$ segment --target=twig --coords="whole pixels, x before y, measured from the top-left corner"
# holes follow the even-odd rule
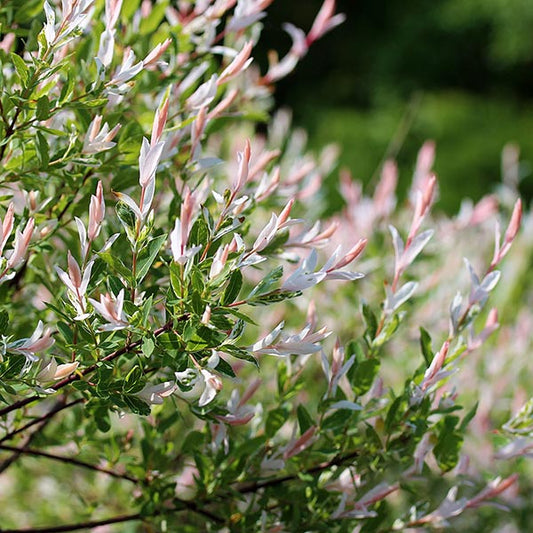
[[[106,519],[75,524],[71,524],[62,526],[42,527],[19,529],[0,529],[0,533],[58,533],[74,531],[93,528],[107,525],[127,522],[137,520],[142,520],[143,516],[139,513],[128,515],[124,515]]]
[[[0,445],[0,449],[14,452],[17,457],[22,454],[43,457],[60,462],[77,466],[102,473],[104,473],[119,479],[124,479],[133,483],[141,483],[142,481],[126,474],[122,474],[113,470],[98,466],[74,458],[53,454],[24,446],[25,447],[17,447],[6,445]]]
[[[13,454],[8,458],[0,464],[0,474],[2,473],[14,463],[23,452],[31,443],[34,439],[46,426],[50,422],[51,418],[47,417],[41,420],[37,428],[31,433],[27,436],[22,445],[21,448],[15,448]],[[63,402],[65,402],[65,398],[63,398]]]
[[[155,517],[161,515],[164,511],[156,510],[148,516],[137,513],[128,515],[124,515],[96,521],[91,521],[74,524],[69,524],[61,526],[41,527],[18,529],[0,529],[0,533],[60,533],[95,528],[95,527],[146,519]],[[165,510],[166,513],[186,511],[191,511],[201,515],[216,523],[220,524],[225,523],[223,519],[204,509],[199,508],[195,502],[191,502],[178,500],[183,507]]]
[[[256,492],[261,489],[279,485],[289,481],[297,480],[300,474],[292,474],[263,481],[256,481],[251,483],[240,485],[236,490],[242,494],[253,492]],[[332,466],[340,465],[359,456],[360,452],[356,450],[343,455],[338,456],[329,461],[318,464],[303,471],[302,474],[311,474],[320,472],[329,468]]]
[[[40,417],[33,420],[18,429],[6,434],[5,436],[0,439],[0,445],[6,441],[11,439],[18,434],[23,432],[28,429],[34,425],[51,418],[57,414],[57,413],[74,405],[85,402],[85,399],[81,398],[66,404],[62,401],[58,402],[55,407],[45,414]]]

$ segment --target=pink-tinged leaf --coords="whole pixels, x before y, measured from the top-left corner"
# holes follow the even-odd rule
[[[412,241],[409,246],[405,251],[403,258],[402,265],[405,268],[412,263],[415,259],[429,242],[435,231],[431,229],[423,232],[417,235]]]

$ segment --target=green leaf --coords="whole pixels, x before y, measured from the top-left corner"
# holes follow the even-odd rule
[[[404,406],[405,400],[403,396],[397,396],[394,400],[389,407],[385,421],[385,431],[388,433],[392,433],[396,428],[397,423],[399,419],[403,413],[403,409],[401,412],[400,408]]]
[[[225,344],[218,347],[219,350],[229,354],[236,358],[250,362],[257,367],[259,367],[257,359],[249,352],[242,348],[229,344]]]
[[[13,378],[20,375],[26,361],[25,357],[20,354],[10,354],[8,358],[1,363],[0,370],[0,379],[8,379]],[[5,383],[3,387],[11,393],[16,394],[16,390],[11,392],[7,388]]]
[[[431,337],[429,333],[422,327],[420,327],[420,343],[422,354],[424,358],[425,362],[428,367],[430,366],[433,358],[433,352],[431,342]]]
[[[73,333],[69,326],[66,323],[62,322],[58,322],[57,325],[58,330],[60,331],[67,344],[72,344],[74,338]]]
[[[167,240],[167,235],[163,234],[152,239],[138,256],[136,276],[137,284],[141,282],[148,272],[159,252],[163,243]]]
[[[181,340],[179,336],[172,332],[165,332],[158,337],[157,341],[160,346],[165,350],[180,351],[182,350],[182,344]]]
[[[163,19],[165,11],[168,6],[168,0],[160,1],[154,4],[148,16],[143,18],[140,23],[139,28],[139,33],[142,35],[149,35],[153,33],[158,27]]]
[[[203,246],[208,241],[209,237],[209,231],[206,224],[204,218],[200,217],[196,219],[196,220],[191,229],[189,236],[189,245],[199,245]]]
[[[9,323],[9,316],[7,312],[8,311],[3,310],[1,311],[0,312],[0,335],[7,335],[7,330]]]
[[[123,389],[124,393],[131,394],[137,393],[143,389],[145,384],[144,374],[139,366],[134,366],[130,371],[126,377],[123,383]]]
[[[222,358],[219,358],[219,362],[215,368],[218,372],[222,373],[230,377],[235,378],[236,376],[230,364]]]
[[[245,314],[239,311],[235,308],[224,308],[223,311],[229,313],[234,316],[242,320],[247,323],[249,323],[253,325],[258,325],[252,318]]]
[[[105,433],[109,431],[111,428],[108,409],[104,407],[99,407],[101,408],[96,409],[93,415],[97,427],[100,431]]]
[[[126,229],[134,230],[136,226],[137,220],[136,215],[128,205],[121,201],[116,204],[115,210],[117,215],[119,219]]]
[[[150,337],[146,337],[143,339],[142,348],[142,352],[145,357],[149,358],[152,354],[154,350],[155,346],[155,344],[154,340]]]
[[[206,438],[204,434],[199,431],[190,431],[187,435],[181,447],[181,454],[188,454],[202,448]]]
[[[40,131],[36,131],[36,140],[37,156],[39,160],[40,166],[44,169],[48,168],[50,157],[50,148],[48,143],[46,139]]]
[[[377,331],[378,326],[376,317],[373,312],[369,305],[365,301],[362,304],[362,312],[365,323],[367,328],[365,333],[371,338],[369,339],[374,339]]]
[[[187,340],[187,349],[191,351],[196,351],[208,348],[219,348],[222,342],[225,338],[225,335],[219,332],[202,325],[200,325],[189,337]]]
[[[138,8],[141,0],[128,0],[123,6],[121,12],[121,18],[124,23],[129,23],[131,18],[135,12]]]
[[[454,468],[458,462],[463,442],[463,436],[455,428],[458,418],[454,416],[446,416],[441,424],[441,430],[438,436],[437,443],[433,449],[433,454],[437,462],[440,469],[447,472]]]
[[[323,430],[337,430],[346,426],[347,423],[354,413],[353,411],[350,411],[343,409],[339,410],[336,410],[329,416],[324,419],[321,425]]]
[[[99,252],[100,258],[108,264],[111,268],[113,273],[116,273],[125,278],[126,280],[131,282],[131,269],[127,268],[121,260],[114,254],[111,251]]]
[[[360,396],[366,393],[371,387],[374,381],[380,366],[380,361],[376,358],[370,358],[358,363],[350,377],[352,388],[356,395]]]
[[[289,411],[284,407],[279,407],[279,408],[269,411],[266,419],[265,428],[265,432],[268,438],[273,437],[289,417]]]
[[[40,121],[49,119],[50,113],[50,103],[48,98],[45,94],[37,100],[36,112],[35,113],[36,118]]]
[[[132,412],[132,413],[137,414],[144,416],[150,415],[151,409],[149,405],[144,401],[138,397],[133,395],[124,395],[123,399],[126,404]]]
[[[10,57],[23,87],[27,87],[28,82],[30,74],[29,68],[26,63],[22,57],[15,53],[10,53]]]
[[[182,292],[181,272],[181,268],[177,263],[171,262],[169,267],[170,275],[170,282],[173,293],[176,298],[182,298],[181,290]]]
[[[479,402],[476,402],[474,406],[472,408],[464,417],[460,425],[459,430],[462,434],[465,432],[470,422],[474,417],[476,413],[478,408]]]
[[[268,305],[273,303],[277,303],[289,299],[301,296],[302,291],[283,291],[278,289],[266,294],[259,296],[247,302],[254,306],[261,305]]]
[[[312,417],[304,406],[301,403],[297,408],[297,416],[300,430],[300,434],[303,434],[308,429],[315,424]]]
[[[229,305],[235,301],[242,287],[243,281],[243,277],[241,272],[238,268],[231,273],[228,283],[219,303],[223,306]]]
[[[382,346],[386,342],[388,341],[398,328],[400,322],[400,318],[398,314],[395,314],[386,321],[380,333],[374,340],[372,344],[373,346],[378,347]]]
[[[247,298],[249,300],[255,297],[263,295],[269,292],[271,289],[283,275],[283,266],[279,266],[271,271],[266,277],[262,279],[250,293]]]

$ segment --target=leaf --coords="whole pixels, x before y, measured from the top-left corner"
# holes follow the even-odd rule
[[[124,380],[122,388],[124,392],[128,394],[132,394],[136,393],[140,391],[144,388],[145,382],[144,376],[142,371],[139,366],[134,366],[130,371]]]
[[[206,438],[203,432],[197,431],[190,431],[187,435],[181,447],[181,454],[187,454],[193,452],[201,448],[204,443]]]
[[[248,302],[249,304],[254,306],[263,305],[268,305],[274,303],[276,303],[297,297],[301,296],[302,291],[283,291],[278,289],[266,294],[259,296]]]
[[[26,63],[22,57],[15,53],[10,53],[10,57],[23,87],[27,87],[28,82],[30,74],[29,68]]]
[[[1,311],[0,312],[0,335],[5,335],[7,334],[7,330],[9,323],[9,316],[7,312],[8,311],[3,310]]]
[[[273,437],[289,417],[289,413],[287,409],[283,407],[279,407],[279,408],[269,411],[266,419],[265,428],[265,432],[268,438]]]
[[[177,298],[182,298],[181,290],[182,292],[181,271],[180,267],[177,263],[171,262],[169,267],[170,275],[170,282],[173,294]]]
[[[191,229],[189,236],[189,245],[205,245],[209,238],[209,231],[205,221],[202,217],[196,218],[196,220]]]
[[[179,351],[182,350],[182,345],[181,340],[179,336],[172,332],[165,332],[158,337],[158,344],[165,350]]]
[[[37,100],[37,103],[35,115],[37,120],[41,121],[49,119],[50,114],[50,103],[48,98],[45,94]]]
[[[144,401],[138,397],[134,395],[124,395],[123,399],[126,404],[132,412],[132,413],[137,414],[144,416],[150,415],[151,409],[149,405]]]
[[[335,410],[332,415],[326,417],[322,423],[320,427],[324,430],[336,430],[345,427],[347,423],[353,414],[353,411],[339,410]]]
[[[48,143],[46,139],[40,131],[36,131],[36,140],[37,156],[39,160],[40,164],[43,169],[46,169],[48,166],[50,158],[50,148]]]
[[[131,269],[127,268],[121,260],[117,257],[110,251],[106,251],[104,252],[99,252],[99,257],[108,264],[111,268],[113,272],[118,274],[123,277],[128,281],[131,281]]]
[[[297,408],[297,416],[300,430],[300,434],[303,434],[308,429],[315,424],[311,416],[305,407],[301,403]]]
[[[58,322],[57,325],[58,330],[60,331],[67,344],[73,344],[73,340],[74,338],[73,333],[69,326],[66,323],[62,322]]]
[[[262,279],[250,293],[247,298],[249,300],[255,297],[268,293],[271,289],[282,276],[283,274],[283,266],[278,266]]]
[[[403,412],[399,409],[404,406],[405,400],[403,396],[399,396],[394,399],[388,410],[387,415],[385,421],[385,431],[390,434],[394,432],[397,428],[396,427],[398,420],[402,415]]]
[[[460,425],[459,430],[462,434],[465,432],[470,422],[474,417],[476,413],[478,408],[479,402],[476,402],[474,406],[472,408],[464,417]]]
[[[139,33],[142,35],[149,35],[155,32],[159,26],[164,17],[165,11],[168,6],[168,0],[164,0],[154,4],[148,16],[142,18],[139,27]]]
[[[10,354],[6,361],[2,362],[2,371],[0,374],[0,378],[5,379],[15,378],[15,377],[20,375],[26,361],[25,357],[20,354]],[[12,394],[16,394],[16,390],[11,392],[7,389],[5,382],[3,385],[6,390]]]
[[[230,377],[235,378],[236,376],[230,364],[222,358],[219,358],[219,362],[215,368],[218,372],[222,373]]]
[[[235,301],[242,287],[243,281],[243,277],[241,271],[238,269],[233,271],[229,279],[228,283],[219,303],[223,306],[229,305]]]
[[[143,339],[142,348],[142,352],[145,357],[149,358],[152,354],[154,350],[155,346],[155,344],[154,340],[150,337],[146,337]]]
[[[148,272],[159,252],[163,243],[167,240],[167,235],[163,234],[152,239],[139,255],[137,262],[136,281],[140,283]]]
[[[400,323],[400,317],[398,314],[394,314],[393,316],[386,321],[381,331],[371,344],[377,348],[381,346],[389,340],[399,327]]]
[[[97,427],[100,431],[105,433],[109,431],[111,427],[108,409],[102,406],[95,410],[93,416]]]
[[[257,367],[259,367],[258,363],[255,357],[251,353],[244,349],[230,344],[224,344],[219,347],[219,350],[229,354],[236,358],[250,362]]]
[[[458,418],[454,416],[446,416],[442,422],[441,429],[437,442],[433,449],[433,454],[437,462],[439,467],[442,471],[447,472],[454,468],[458,462],[463,442],[463,436],[455,428]]]
[[[225,338],[225,335],[219,332],[202,325],[200,325],[187,339],[187,350],[196,351],[208,348],[219,348],[222,342]]]
[[[426,366],[430,366],[433,359],[433,352],[431,342],[431,337],[429,333],[422,327],[420,327],[420,343],[422,354],[424,358]]]
[[[247,323],[249,323],[253,325],[258,325],[252,318],[234,308],[224,308],[223,311],[229,313],[234,316],[242,320]]]
[[[372,310],[366,302],[362,302],[362,312],[363,316],[366,326],[366,333],[371,338],[369,339],[374,339],[378,328],[377,320]]]
[[[374,381],[380,366],[380,361],[376,358],[370,358],[358,363],[350,377],[353,391],[358,396],[365,394],[371,387]]]
[[[136,225],[137,221],[136,216],[134,212],[127,204],[120,200],[116,205],[115,210],[118,217],[121,222],[126,229],[134,230]]]

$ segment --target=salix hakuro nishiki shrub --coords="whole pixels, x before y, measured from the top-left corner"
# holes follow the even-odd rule
[[[0,226],[0,299],[1,531],[70,531],[100,527],[107,531],[140,531],[143,523],[164,531],[368,531],[444,527],[461,514],[466,528],[476,510],[518,483],[510,458],[532,454],[531,401],[501,425],[502,437],[496,455],[479,457],[468,470],[461,448],[485,446],[496,382],[472,380],[470,363],[499,326],[497,310],[486,306],[500,278],[500,266],[517,236],[523,211],[517,200],[502,238],[497,222],[492,259],[487,254],[487,224],[495,224],[496,197],[465,207],[456,219],[430,218],[438,192],[432,168],[435,146],[427,142],[421,149],[408,202],[396,208],[396,167],[388,160],[371,198],[345,172],[340,182],[346,208],[322,223],[315,216],[323,209],[322,182],[335,166],[335,151],[327,148],[317,159],[305,150],[305,134],[292,128],[286,111],[269,117],[271,84],[290,73],[316,40],[343,21],[332,0],[325,1],[308,33],[286,24],[293,45],[281,61],[272,53],[267,71],[262,75],[252,56],[270,0],[229,0],[181,2],[63,0],[59,6],[52,2],[4,2],[2,9],[0,136],[2,222]],[[478,232],[476,246],[466,246],[465,269],[460,237]],[[508,182],[501,196],[506,206],[513,193]],[[254,134],[256,122],[267,122],[266,134]],[[480,394],[482,414],[476,413],[475,395]],[[470,288],[457,277],[468,271]]]

